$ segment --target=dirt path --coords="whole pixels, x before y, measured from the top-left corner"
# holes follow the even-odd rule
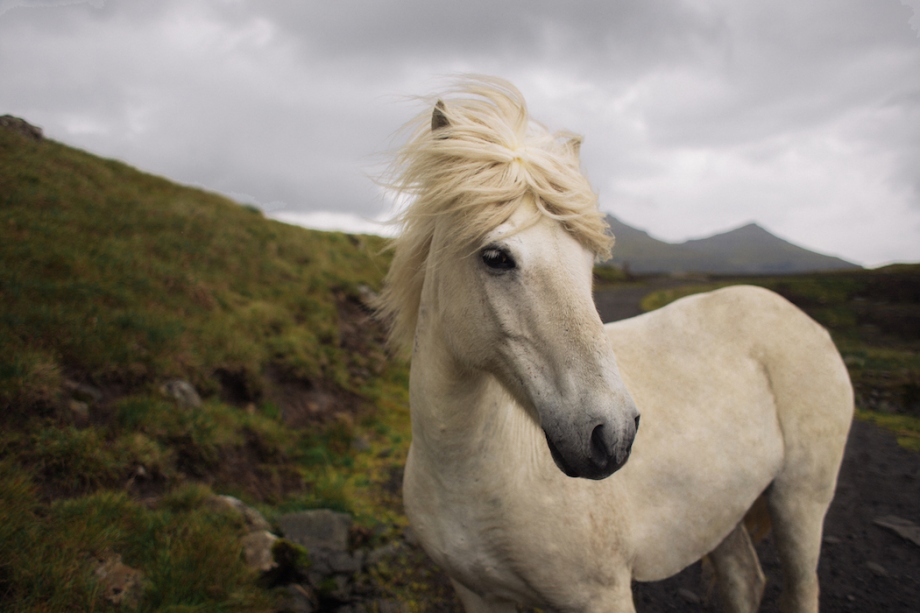
[[[825,522],[824,541],[819,573],[822,592],[821,608],[824,613],[840,611],[875,611],[893,613],[920,611],[920,546],[874,523],[876,519],[894,516],[920,525],[920,454],[904,450],[898,446],[893,434],[866,422],[856,421],[853,425],[840,475],[837,493]],[[634,591],[637,612],[654,613],[669,611],[718,611],[718,606],[706,602],[707,586],[702,579],[701,565],[697,563],[676,576],[661,582],[636,584]],[[681,284],[668,280],[669,284],[660,285],[628,286],[620,290],[604,290],[596,294],[597,308],[606,322],[640,313],[639,302],[649,291]],[[761,611],[778,611],[781,572],[769,536],[757,548],[768,582]]]

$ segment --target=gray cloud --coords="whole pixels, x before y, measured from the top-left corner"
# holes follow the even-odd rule
[[[583,162],[607,209],[670,240],[697,236],[756,219],[778,233],[808,246],[868,263],[920,258],[920,120],[920,48],[910,3],[893,0],[781,0],[771,3],[642,1],[558,3],[551,0],[447,3],[418,0],[317,2],[199,0],[144,2],[0,2],[0,112],[19,114],[40,125],[52,137],[181,181],[248,198],[271,211],[322,211],[374,218],[387,206],[367,175],[380,165],[376,154],[393,146],[392,133],[421,107],[405,95],[429,93],[447,72],[485,72],[509,78],[525,92],[534,115],[549,126],[584,132]]]
[[[105,0],[0,0],[0,16],[9,11],[15,8],[40,8],[59,7],[71,5],[88,4],[95,8],[100,8],[104,6]]]

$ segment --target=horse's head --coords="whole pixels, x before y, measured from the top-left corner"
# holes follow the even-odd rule
[[[531,199],[525,199],[507,221],[488,233],[474,252],[441,268],[438,281],[439,318],[448,350],[463,367],[493,374],[542,427],[555,464],[568,476],[603,479],[618,469],[627,461],[640,416],[618,373],[616,362],[592,299],[592,269],[594,254],[578,242],[558,221],[539,214]]]
[[[436,315],[444,347],[461,368],[494,376],[542,428],[555,463],[567,476],[603,479],[619,469],[627,460],[638,425],[638,410],[624,385],[592,299],[592,266],[596,256],[610,249],[594,194],[578,167],[578,139],[561,139],[528,122],[522,98],[511,86],[490,81],[473,88],[476,99],[436,106],[429,123],[405,149],[397,187],[417,197],[404,216],[406,227],[398,242],[382,307],[395,319],[394,336],[405,344],[415,330],[423,284]]]

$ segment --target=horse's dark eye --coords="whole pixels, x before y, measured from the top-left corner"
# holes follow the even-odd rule
[[[515,268],[515,262],[509,253],[501,249],[495,248],[485,248],[480,255],[485,265],[491,269],[498,271],[509,270]]]

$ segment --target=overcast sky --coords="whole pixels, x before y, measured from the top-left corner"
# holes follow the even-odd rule
[[[534,117],[551,128],[583,133],[582,164],[600,196],[601,208],[665,241],[702,237],[755,221],[788,241],[870,266],[896,261],[920,261],[920,0],[629,0],[560,1],[540,0],[389,1],[187,0],[0,0],[0,114],[11,113],[42,127],[48,137],[183,183],[201,186],[259,206],[269,215],[314,226],[366,231],[370,220],[387,215],[389,205],[371,180],[400,126],[421,109],[409,96],[436,92],[446,74],[473,72],[507,77],[523,91]]]

